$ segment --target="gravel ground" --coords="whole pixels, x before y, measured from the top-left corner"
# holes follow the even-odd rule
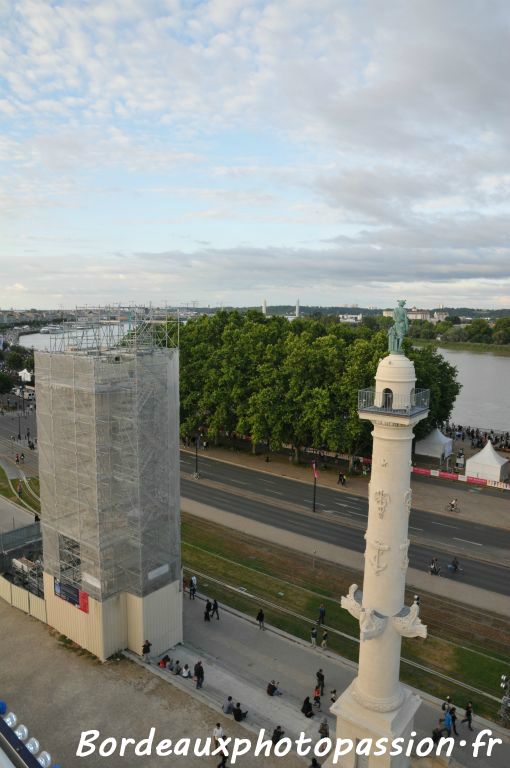
[[[53,630],[0,600],[0,696],[58,763],[67,768],[100,768],[128,768],[139,765],[145,768],[159,768],[164,765],[191,768],[218,765],[219,757],[157,757],[135,757],[132,752],[124,756],[100,757],[96,754],[81,758],[75,757],[81,730],[98,729],[104,737],[132,737],[137,741],[147,736],[152,726],[156,728],[155,743],[161,739],[204,738],[211,736],[216,722],[226,723],[220,713],[126,659],[102,665],[84,652],[63,646]],[[306,762],[292,754],[284,758],[263,758],[247,755],[239,758],[236,764],[244,768],[259,766],[290,768],[303,768]],[[227,736],[254,739],[252,733],[228,718]]]

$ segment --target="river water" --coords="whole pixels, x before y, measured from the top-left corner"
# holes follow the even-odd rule
[[[510,357],[500,356],[485,352],[476,353],[471,351],[452,350],[440,348],[439,351],[449,363],[457,367],[459,380],[462,385],[461,391],[456,401],[451,418],[455,424],[502,430],[510,430]],[[50,346],[50,335],[42,334],[32,334],[20,337],[20,345],[38,350],[48,350]]]
[[[446,360],[457,368],[459,381],[463,386],[455,403],[451,419],[455,424],[510,431],[510,357],[483,352],[478,353],[470,351],[454,350],[439,348],[440,352]]]

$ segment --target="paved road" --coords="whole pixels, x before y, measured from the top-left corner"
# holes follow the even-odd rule
[[[299,510],[311,509],[311,490],[303,483],[200,457],[200,480],[193,480],[190,474],[194,467],[194,457],[187,454],[181,454],[181,492],[184,497],[322,541],[336,544],[361,553],[365,548],[364,536],[367,514],[366,499],[321,488],[319,513],[314,514]],[[413,509],[411,520],[411,544],[409,555],[411,567],[426,570],[432,556],[444,551],[443,562],[460,552],[464,573],[456,577],[471,585],[506,595],[509,591],[510,568],[489,561],[501,562],[503,555],[507,555],[510,543],[509,532],[470,523],[455,521]]]

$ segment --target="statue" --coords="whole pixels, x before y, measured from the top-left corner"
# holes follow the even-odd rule
[[[402,341],[408,330],[409,324],[406,311],[404,307],[406,300],[399,300],[398,304],[393,313],[394,325],[389,328],[388,335],[388,348],[390,353],[403,354],[402,349]]]

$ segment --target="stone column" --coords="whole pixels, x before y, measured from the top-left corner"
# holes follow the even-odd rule
[[[414,387],[416,377],[412,362],[402,354],[389,354],[378,366],[375,391],[360,392],[359,418],[371,420],[374,424],[371,480],[369,490],[369,510],[366,542],[363,593],[353,584],[341,605],[360,621],[360,647],[358,676],[332,707],[332,711],[337,717],[337,738],[350,738],[355,744],[362,739],[405,738],[409,736],[420,700],[401,684],[399,678],[401,642],[402,636],[426,636],[426,627],[420,623],[418,605],[404,606],[405,579],[408,566],[408,527],[411,504],[410,473],[413,426],[428,415],[428,394],[416,393]],[[341,758],[338,764],[344,768],[359,766],[402,768],[410,764],[410,758],[401,755],[389,756],[389,749],[386,755],[359,757],[353,752]]]

